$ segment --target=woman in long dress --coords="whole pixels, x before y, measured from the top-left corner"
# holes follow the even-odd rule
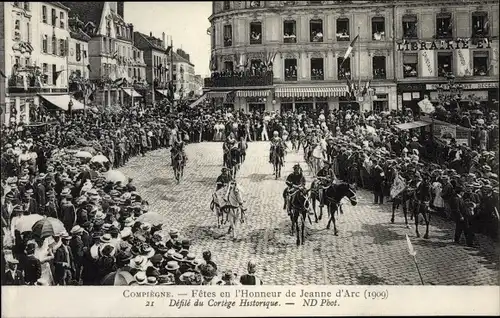
[[[54,258],[54,251],[63,243],[60,241],[56,243],[52,237],[49,237],[42,241],[44,242],[37,241],[36,247],[34,255],[41,263],[41,279],[45,281],[49,286],[54,285],[54,281],[51,266],[51,262]],[[51,242],[53,243],[51,247]]]

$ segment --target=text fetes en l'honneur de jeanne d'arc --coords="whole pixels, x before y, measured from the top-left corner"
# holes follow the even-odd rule
[[[279,291],[251,291],[244,289],[237,289],[233,292],[229,291],[223,291],[219,292],[200,290],[191,290],[191,294],[185,294],[185,299],[177,299],[175,294],[171,292],[161,291],[133,291],[128,289],[123,292],[123,297],[128,298],[170,298],[168,306],[175,307],[179,309],[185,307],[200,307],[204,306],[213,307],[225,307],[228,309],[235,307],[265,307],[266,309],[283,305],[279,300],[294,301],[299,301],[299,303],[284,303],[288,305],[310,306],[312,307],[317,306],[321,307],[328,306],[334,307],[339,306],[338,298],[344,298],[387,299],[387,291],[373,291],[365,290],[364,292],[341,289],[334,291],[309,291],[301,289],[297,292],[290,290],[285,292]],[[148,301],[146,306],[154,306],[154,301]]]

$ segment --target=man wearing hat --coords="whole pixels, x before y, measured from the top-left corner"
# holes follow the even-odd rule
[[[5,260],[7,264],[7,269],[2,275],[2,285],[25,285],[25,283],[23,273],[20,269],[19,271],[18,268],[19,261],[12,256],[13,255],[8,255]]]
[[[74,258],[75,275],[75,279],[77,282],[80,281],[82,265],[83,261],[84,253],[84,248],[85,246],[81,237],[85,230],[79,225],[75,225],[70,232],[72,236],[71,241],[69,245],[71,249],[72,254]]]
[[[77,217],[75,208],[71,201],[72,197],[71,193],[67,193],[64,195],[62,195],[61,206],[61,220],[67,232],[70,232],[73,227],[76,223]]]
[[[35,243],[28,243],[25,252],[26,256],[23,260],[24,278],[26,285],[34,285],[41,276],[42,271],[41,270],[41,262],[34,255],[36,246]]]
[[[464,191],[463,186],[459,185],[455,187],[455,193],[450,201],[450,207],[452,212],[452,216],[456,224],[454,236],[454,242],[458,244],[460,243],[460,239],[463,233],[465,236],[467,246],[472,247],[474,240],[474,233],[472,229],[472,219],[473,215],[467,209],[463,197]]]
[[[46,175],[42,173],[37,177],[36,182],[36,188],[35,186],[36,192],[36,199],[39,212],[39,214],[44,215],[45,215],[46,197],[46,190],[44,182],[45,176]]]
[[[38,205],[36,201],[32,196],[33,196],[33,189],[29,188],[27,189],[26,189],[24,193],[24,197],[21,203],[25,215],[38,214]]]
[[[294,171],[290,174],[288,176],[286,180],[286,184],[287,186],[283,192],[284,205],[282,209],[287,210],[287,206],[289,206],[290,197],[290,193],[299,188],[305,186],[306,180],[302,172],[302,170],[299,164],[298,163],[294,165],[293,169]],[[287,212],[290,213],[290,211]]]
[[[150,259],[150,263],[146,270],[146,274],[148,277],[153,276],[158,277],[163,266],[163,256],[160,254],[156,254]]]
[[[71,240],[71,236],[65,233],[61,238],[62,243],[59,247],[55,252],[54,257],[54,269],[55,267],[54,276],[54,280],[57,285],[68,285],[72,279],[75,271],[74,260],[72,252],[69,244]]]
[[[183,257],[186,257],[188,255],[190,246],[190,241],[187,239],[183,239],[181,242],[181,248],[179,252]]]
[[[323,196],[324,188],[329,185],[336,179],[330,162],[325,160],[324,159],[324,164],[323,168],[320,169],[317,174],[317,178],[318,180],[313,182],[315,187],[317,190],[319,195],[320,207],[324,207],[324,201]]]
[[[263,283],[259,278],[255,276],[256,270],[256,266],[255,262],[249,260],[247,268],[248,273],[240,277],[240,281],[241,285],[263,285]]]
[[[8,192],[5,197],[4,203],[1,206],[2,226],[3,227],[10,228],[11,218],[12,213],[15,205],[14,200],[14,195],[12,192]]]
[[[232,181],[232,177],[228,174],[228,169],[225,167],[223,167],[221,171],[221,175],[219,175],[216,181],[216,191],[222,188],[228,184],[229,184],[230,181]]]

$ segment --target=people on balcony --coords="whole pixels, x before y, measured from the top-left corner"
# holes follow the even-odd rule
[[[296,35],[292,33],[289,33],[285,32],[284,37],[285,42],[289,42],[294,43],[296,40]]]
[[[474,67],[473,71],[473,75],[476,76],[487,76],[488,74],[488,70],[486,66],[487,65],[480,65],[482,66]]]
[[[374,71],[374,78],[386,78],[386,72],[385,68],[375,68]]]
[[[339,78],[343,79],[345,78],[349,78],[351,77],[351,73],[349,69],[340,69],[339,72]]]
[[[251,34],[251,40],[254,41],[260,41],[261,39],[261,33],[256,31],[252,31]]]
[[[323,40],[323,36],[322,32],[318,30],[319,31],[312,31],[312,42],[322,42]]]
[[[348,40],[350,38],[349,31],[348,33],[347,29],[344,29],[341,33],[337,33],[336,36],[337,36],[337,40]]]
[[[315,80],[319,79],[323,79],[324,77],[323,69],[319,68],[313,68],[311,71],[311,79]]]
[[[411,64],[404,64],[403,69],[404,73],[404,77],[416,77],[418,74],[416,70],[416,65]]]
[[[378,31],[378,30],[374,33],[373,34],[373,39],[377,41],[383,40],[385,37],[385,32],[383,31]]]
[[[297,67],[294,65],[285,68],[285,79],[297,79]]]

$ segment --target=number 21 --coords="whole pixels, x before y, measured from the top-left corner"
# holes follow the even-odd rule
[[[146,306],[153,307],[154,305],[154,301],[146,301]]]

